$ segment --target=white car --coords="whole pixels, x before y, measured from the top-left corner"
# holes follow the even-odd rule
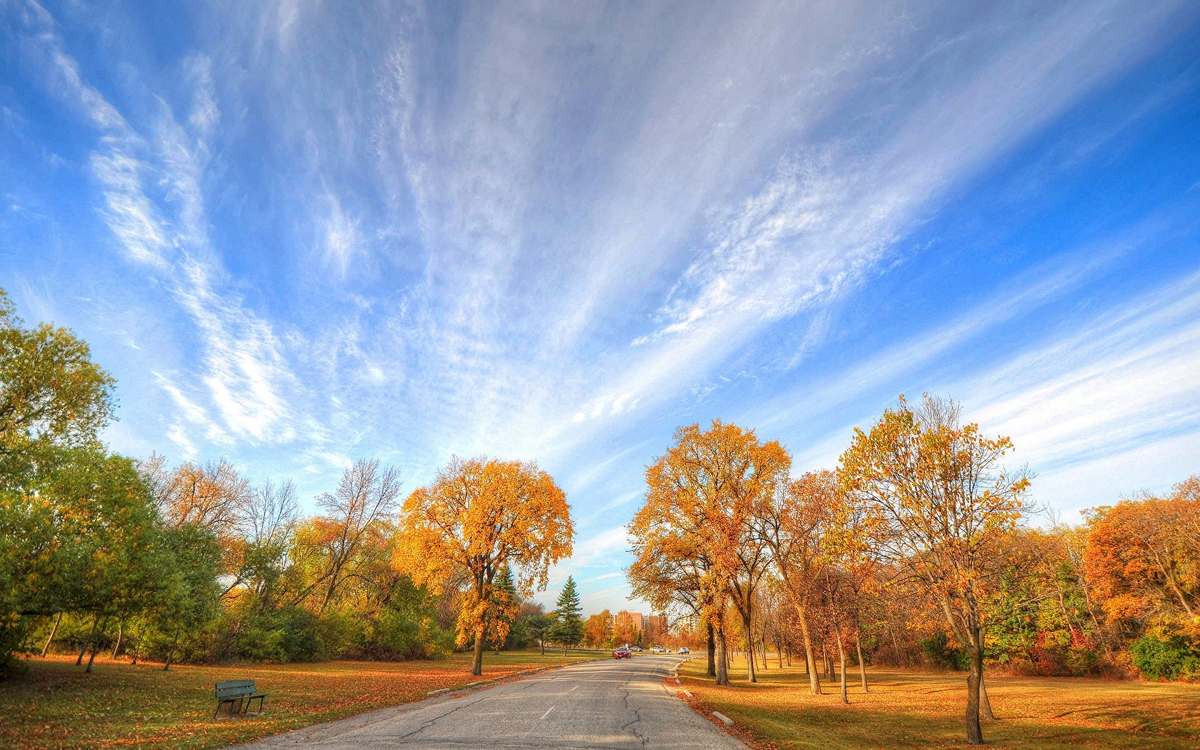
[[[690,650],[686,647],[681,647],[678,652],[680,654],[690,654]]]

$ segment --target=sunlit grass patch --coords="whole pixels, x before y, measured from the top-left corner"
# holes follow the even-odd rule
[[[717,688],[704,675],[705,661],[697,658],[679,669],[684,687],[692,692],[702,707],[722,712],[765,744],[785,748],[904,748],[953,747],[965,745],[966,675],[869,669],[869,693],[863,693],[855,670],[849,676],[849,706],[841,705],[837,682],[823,682],[824,696],[810,696],[802,666],[777,668],[774,662],[754,686],[745,681],[745,660],[736,660],[731,671],[733,686]],[[1179,748],[1200,746],[1200,689],[1192,685],[1127,682],[1079,678],[1017,678],[988,675],[988,690],[998,721],[984,723],[984,737],[990,746],[1020,748]]]
[[[28,676],[0,685],[0,748],[61,748],[142,746],[173,748],[216,748],[374,709],[424,699],[429,691],[447,687],[461,687],[480,678],[469,676],[470,654],[458,654],[444,660],[400,662],[331,662],[311,664],[208,666],[174,665],[165,673],[161,664],[133,664],[99,658],[88,675],[67,656],[30,660]],[[265,715],[213,721],[215,682],[251,678],[268,696]],[[484,679],[504,677],[529,668],[589,660],[605,654],[547,652],[544,657],[533,651],[484,655]]]

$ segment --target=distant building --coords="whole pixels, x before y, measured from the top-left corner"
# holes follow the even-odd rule
[[[638,631],[644,633],[646,629],[645,626],[645,617],[640,613],[630,613],[633,619],[633,625]]]

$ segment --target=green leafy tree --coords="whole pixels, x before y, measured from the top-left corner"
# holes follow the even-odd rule
[[[149,492],[129,459],[108,454],[95,446],[57,451],[45,477],[26,493],[4,493],[4,511],[0,516],[6,542],[2,554],[12,575],[4,596],[17,619],[47,617],[64,611],[92,617],[93,627],[88,642],[104,632],[103,624],[146,608],[153,596],[158,579],[153,565],[159,538],[156,512]]]
[[[581,615],[582,609],[573,576],[569,576],[565,585],[556,602],[555,619],[551,630],[550,639],[562,643],[565,655],[569,647],[579,644],[583,639],[585,628]]]
[[[56,570],[54,563],[83,554],[56,538],[55,527],[60,520],[53,503],[40,496],[39,489],[65,452],[95,443],[97,432],[113,418],[113,378],[91,361],[88,346],[65,329],[43,324],[27,330],[4,291],[0,288],[0,678],[15,665],[10,654],[20,647],[28,622],[22,611],[64,606],[66,576],[48,584],[44,593],[39,573]]]
[[[37,458],[44,450],[79,447],[94,442],[97,434],[113,417],[113,378],[91,360],[89,347],[68,330],[43,323],[32,329],[26,329],[4,291],[0,288],[0,480],[5,490],[26,487],[37,467]]]
[[[163,554],[159,557],[160,594],[150,614],[159,650],[165,653],[164,670],[168,670],[175,657],[181,639],[203,638],[205,628],[216,616],[221,592],[217,578],[221,569],[221,550],[215,532],[203,526],[191,523],[163,531]]]
[[[545,654],[545,642],[550,639],[554,621],[550,616],[543,614],[535,614],[525,619],[525,626],[531,636],[537,640],[539,645],[541,654]]]

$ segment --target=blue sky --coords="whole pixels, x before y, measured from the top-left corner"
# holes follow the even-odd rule
[[[1081,510],[1141,489],[1164,490],[1200,468],[1200,6],[1192,2],[836,3],[618,3],[44,2],[0,0],[0,280],[24,317],[72,327],[118,380],[119,420],[106,434],[114,449],[139,457],[156,450],[173,460],[230,458],[254,480],[293,477],[308,508],[355,457],[378,457],[403,469],[408,489],[427,483],[452,454],[535,459],[567,490],[578,528],[575,557],[554,572],[548,603],[569,572],[580,580],[586,610],[626,607],[624,525],[638,506],[644,466],[663,451],[677,426],[721,417],[788,445],[798,471],[833,465],[855,426],[866,426],[901,393],[952,395],[987,432],[1007,434],[1035,473],[1034,496],[1073,523]]]

